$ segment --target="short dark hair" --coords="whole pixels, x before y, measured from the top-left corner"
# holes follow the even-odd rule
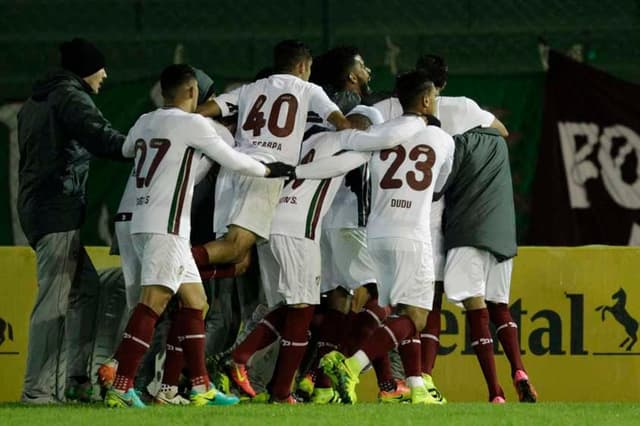
[[[311,81],[322,86],[329,86],[337,91],[342,90],[347,81],[351,69],[355,64],[355,56],[360,55],[359,51],[356,47],[350,46],[340,46],[330,50],[314,60],[312,71]]]
[[[430,54],[424,54],[418,58],[416,65],[416,69],[424,71],[427,73],[430,79],[436,87],[441,88],[445,85],[448,79],[448,67],[444,59],[438,55]]]
[[[174,64],[165,68],[161,73],[160,80],[161,91],[163,98],[172,100],[176,98],[178,88],[191,80],[197,80],[195,69],[186,64]]]
[[[295,66],[303,60],[307,60],[312,58],[309,48],[303,43],[297,40],[285,40],[278,43],[275,47],[273,52],[274,62],[273,64],[275,72],[291,72]]]
[[[399,75],[396,80],[396,88],[395,90],[399,100],[404,110],[414,106],[419,97],[423,96],[425,92],[429,92],[435,88],[434,83],[430,79],[428,74],[421,70],[415,70]]]

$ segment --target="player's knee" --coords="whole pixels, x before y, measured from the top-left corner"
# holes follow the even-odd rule
[[[141,296],[140,302],[145,305],[151,308],[156,314],[160,315],[165,310],[167,305],[173,294],[173,293],[169,288],[159,285],[155,285],[151,286],[143,286]]]
[[[341,287],[339,287],[327,293],[326,306],[330,309],[341,312],[345,314],[349,312],[351,305],[350,295],[347,290],[346,290]]]
[[[206,295],[201,285],[195,284],[183,284],[179,292],[179,296],[183,307],[191,309],[200,310],[204,310],[207,306],[207,302]]]
[[[486,308],[484,297],[480,296],[476,296],[478,297],[473,297],[466,299],[462,302],[466,310],[475,310],[482,309]]]
[[[240,263],[244,261],[256,241],[256,236],[250,231],[237,227],[231,227],[230,232],[226,235],[225,240],[230,243],[230,254],[232,259],[231,263]]]

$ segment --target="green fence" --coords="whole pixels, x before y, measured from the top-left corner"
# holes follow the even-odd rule
[[[306,41],[316,53],[329,46],[347,44],[359,46],[374,75],[372,87],[377,90],[391,90],[395,71],[410,68],[419,54],[430,51],[442,54],[449,61],[451,77],[445,95],[467,95],[498,116],[508,126],[520,243],[526,243],[530,194],[540,134],[544,75],[538,48],[539,37],[544,37],[551,46],[565,51],[575,46],[589,63],[626,79],[640,82],[640,1],[548,0],[456,0],[406,1],[377,0],[342,2],[335,0],[283,0],[264,2],[244,0],[197,1],[193,0],[0,0],[0,163],[8,166],[0,168],[0,244],[23,243],[10,203],[15,193],[16,152],[10,141],[10,130],[15,124],[15,109],[10,102],[28,98],[31,84],[44,71],[58,62],[57,44],[78,35],[91,39],[105,51],[110,79],[96,101],[114,125],[125,133],[138,116],[153,107],[149,93],[160,70],[177,57],[204,69],[213,76],[220,91],[228,82],[249,78],[271,61],[271,48],[278,40],[295,37]],[[86,244],[102,244],[109,239],[108,218],[116,209],[128,169],[120,164],[96,161],[91,170],[89,215],[84,232]]]

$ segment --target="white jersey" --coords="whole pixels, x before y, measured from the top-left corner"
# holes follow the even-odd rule
[[[489,127],[496,118],[493,114],[480,108],[476,102],[466,97],[453,97],[441,96],[436,99],[436,106],[434,114],[441,122],[441,128],[450,135],[460,134],[477,126]],[[443,196],[439,201],[432,203],[431,218],[431,231],[435,266],[436,280],[443,280],[444,254],[442,228],[442,216],[445,200]],[[378,109],[387,121],[401,115],[403,111],[398,98],[392,97],[374,104],[374,108]]]
[[[314,110],[324,121],[332,113],[340,109],[332,102],[320,86],[308,82],[290,74],[276,74],[241,87],[231,92],[219,96],[214,100],[220,108],[223,116],[231,115],[238,111],[238,125],[236,136],[239,150],[266,161],[279,161],[292,165],[298,164],[300,157],[300,150],[309,110]]]
[[[353,229],[358,228],[360,224],[366,222],[366,213],[364,203],[368,203],[368,199],[359,199],[352,189],[343,181],[328,212],[325,217],[323,227],[334,229],[339,228],[348,228]],[[362,105],[358,105],[348,113],[348,115],[355,114],[365,115],[370,119],[373,125],[381,124],[384,120],[379,111],[372,107]],[[363,178],[368,181],[368,168],[365,168]]]
[[[136,168],[134,165],[125,186],[125,187],[117,212],[116,221],[127,221],[131,219],[131,215],[136,204],[136,185],[135,172]],[[201,154],[196,166],[195,179],[195,184],[198,184],[207,174],[213,164],[212,160],[203,154]],[[232,147],[234,143],[233,137],[229,131],[221,124],[208,118],[207,121],[228,146]]]
[[[440,120],[442,130],[451,135],[461,134],[468,130],[479,126],[484,127],[489,127],[495,119],[494,115],[488,111],[482,109],[476,102],[469,98],[465,97],[454,97],[440,96],[436,98],[436,105],[434,116]],[[379,110],[386,121],[402,115],[403,111],[399,101],[395,96],[376,103],[373,107]]]
[[[135,156],[135,204],[131,227],[131,233],[175,234],[188,240],[190,232],[190,212],[195,180],[195,161],[203,154],[225,166],[241,173],[256,176],[264,176],[266,169],[264,165],[249,157],[233,150],[219,137],[207,119],[197,114],[191,114],[177,108],[164,108],[142,115],[129,132],[123,146],[123,153],[129,157]]]
[[[358,154],[392,148],[408,139],[415,134],[426,129],[427,125],[423,118],[413,115],[408,115],[377,125],[370,127],[366,132],[352,129],[339,132],[326,133],[328,137],[333,137],[339,139],[342,149],[355,152],[341,155],[341,161],[336,161],[333,157],[319,159],[308,164],[296,166],[296,177],[304,179],[320,179],[339,176],[365,163],[369,158]],[[353,157],[354,161],[345,160]]]
[[[369,239],[375,238],[394,237],[424,241],[431,245],[430,214],[433,192],[442,188],[451,170],[454,151],[453,138],[437,127],[429,126],[424,130],[415,134],[396,147],[375,153],[370,160],[370,169],[372,185],[372,193],[371,210],[367,226],[367,234]]]
[[[285,235],[319,241],[321,229],[322,220],[329,209],[339,188],[342,184],[343,175],[337,177],[321,179],[298,179],[287,182],[282,191],[271,226],[271,235]],[[330,157],[333,162],[340,163],[340,167],[350,169],[364,163],[369,158],[369,153],[351,153],[337,154],[344,150],[345,140],[349,137],[350,131],[341,132],[323,132],[312,136],[302,143],[302,163],[307,164],[319,159]]]

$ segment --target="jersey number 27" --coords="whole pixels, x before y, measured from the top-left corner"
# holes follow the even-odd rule
[[[141,139],[136,140],[135,145],[136,156],[138,160],[135,168],[136,186],[138,188],[148,187],[160,163],[166,154],[171,144],[171,142],[167,139],[154,138],[149,141],[148,146],[145,140]],[[142,176],[142,172],[147,155],[148,147],[156,150],[148,170],[146,176]]]

